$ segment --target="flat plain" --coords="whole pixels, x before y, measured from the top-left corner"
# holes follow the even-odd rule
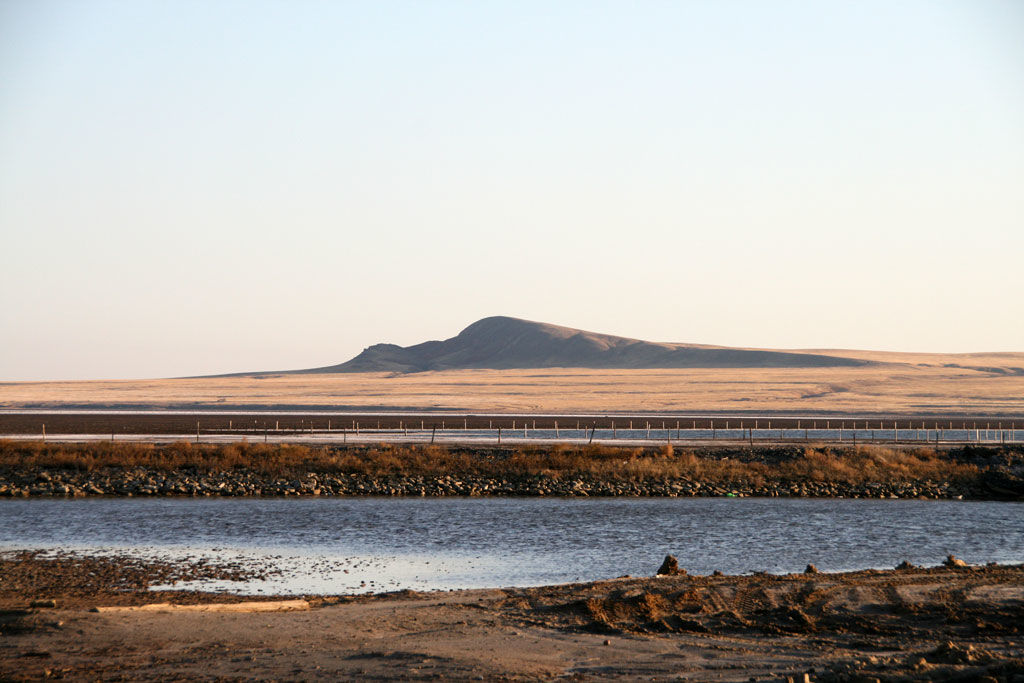
[[[958,354],[954,355],[845,351],[827,352],[875,362],[862,367],[812,368],[584,369],[553,368],[500,370],[479,369],[399,373],[380,372],[307,374],[267,373],[236,376],[143,380],[36,382],[9,382],[0,384],[0,408],[118,407],[275,408],[398,410],[448,410],[478,412],[668,412],[704,411],[727,412],[822,412],[852,414],[964,414],[1019,415],[1024,413],[1024,353]]]

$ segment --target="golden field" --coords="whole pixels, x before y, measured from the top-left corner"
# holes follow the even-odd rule
[[[957,413],[1024,414],[1024,353],[938,355],[845,351],[828,353],[877,361],[876,365],[848,368],[796,368],[617,370],[600,369],[458,370],[405,374],[381,373],[325,374],[265,374],[227,377],[110,381],[14,382],[0,384],[0,406],[5,408],[78,406],[227,407],[281,407],[387,409],[444,409],[475,412],[732,411],[824,411],[850,413]]]

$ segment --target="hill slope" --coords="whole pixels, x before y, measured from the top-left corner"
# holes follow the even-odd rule
[[[478,320],[453,338],[443,341],[430,341],[407,347],[390,344],[377,344],[369,347],[353,359],[338,365],[295,371],[300,373],[369,372],[413,372],[458,369],[575,368],[626,369],[780,367],[847,367],[869,365],[870,361],[812,353],[757,350],[670,343],[655,343],[500,316]]]

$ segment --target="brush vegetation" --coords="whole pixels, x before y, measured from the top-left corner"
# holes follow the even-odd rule
[[[873,446],[847,447],[825,446],[757,448],[750,450],[723,447],[698,451],[665,446],[658,448],[630,448],[603,446],[450,447],[427,445],[366,445],[311,447],[302,445],[241,443],[222,445],[208,445],[183,442],[161,445],[100,442],[76,444],[50,444],[22,441],[0,441],[0,470],[51,469],[90,471],[107,468],[142,468],[159,471],[188,470],[202,472],[245,470],[268,476],[300,476],[310,472],[367,476],[480,477],[503,478],[531,476],[553,479],[574,478],[613,481],[690,480],[726,486],[738,482],[756,485],[772,482],[826,482],[851,485],[879,482],[894,483],[926,480],[952,482],[971,480],[980,474],[979,462],[1003,452],[998,448],[961,449],[957,452],[917,448],[897,449]]]

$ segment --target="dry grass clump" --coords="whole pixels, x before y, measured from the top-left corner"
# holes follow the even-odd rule
[[[92,442],[77,444],[47,444],[35,442],[0,440],[0,467],[42,467],[60,469],[92,470],[105,467],[140,467],[161,470],[189,469],[206,470],[221,470],[239,468],[252,468],[269,470],[284,469],[309,459],[312,452],[306,447],[286,444],[270,446],[259,444],[198,445],[184,442],[162,445],[132,443]]]
[[[0,441],[0,468],[41,468],[91,470],[107,467],[213,471],[243,468],[274,476],[313,472],[383,476],[475,476],[501,478],[531,476],[559,479],[569,477],[611,481],[690,480],[726,486],[737,484],[760,486],[770,481],[856,484],[918,480],[951,481],[977,476],[978,468],[932,450],[898,450],[872,446],[852,448],[809,447],[800,452],[786,454],[769,463],[768,458],[716,456],[705,457],[667,445],[660,448],[629,448],[600,445],[576,446],[563,445],[504,448],[377,444],[340,447],[247,443],[216,445],[181,442],[163,445],[99,442],[76,444],[45,444],[40,442]]]
[[[902,482],[914,480],[956,480],[978,475],[977,465],[958,462],[932,449],[918,449],[896,450],[891,448],[874,446],[863,446],[837,451],[828,447],[806,448],[802,457],[779,463],[778,476],[796,481],[832,482],[850,484],[884,481],[889,482]]]

